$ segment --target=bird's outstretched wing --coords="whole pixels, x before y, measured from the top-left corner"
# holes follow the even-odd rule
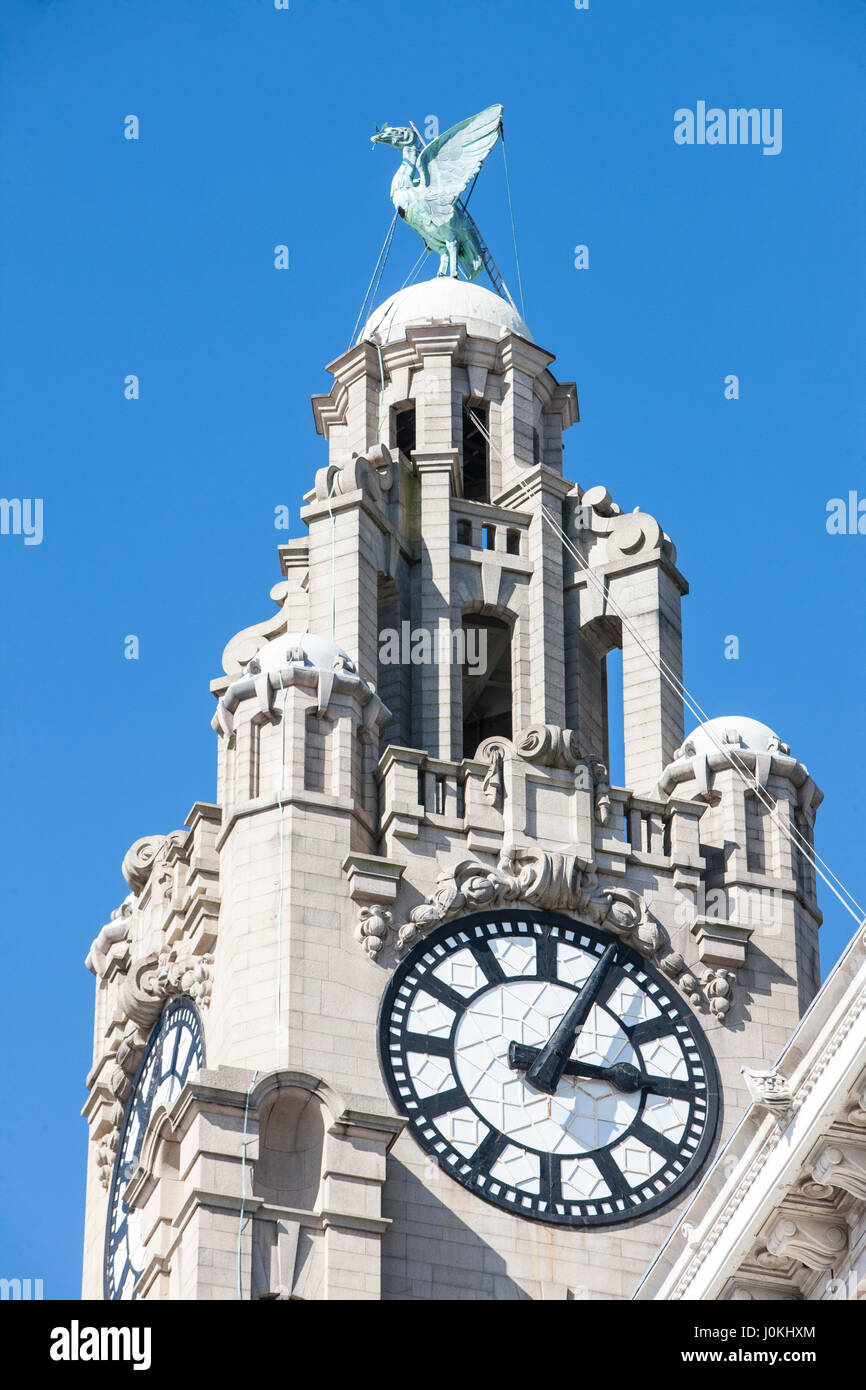
[[[503,108],[498,103],[459,123],[433,140],[420,154],[418,164],[422,177],[422,185],[416,192],[423,198],[429,218],[434,225],[441,226],[449,220],[455,203],[475,175],[495,144],[501,129]]]

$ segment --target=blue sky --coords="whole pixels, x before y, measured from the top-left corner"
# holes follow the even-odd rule
[[[91,939],[126,893],[119,862],[136,837],[181,826],[193,801],[214,799],[216,751],[209,686],[228,636],[273,611],[267,592],[278,577],[274,507],[297,504],[324,459],[308,398],[328,386],[325,365],[345,349],[389,221],[394,153],[368,145],[375,125],[437,116],[443,128],[494,101],[503,101],[528,324],[564,379],[577,380],[583,420],[567,440],[565,471],[586,486],[603,482],[624,508],[650,510],[674,539],[692,592],[684,607],[686,682],[710,714],[746,713],[773,725],[825,790],[816,844],[861,902],[866,898],[857,806],[866,775],[862,720],[865,537],[827,535],[827,500],[866,490],[862,389],[864,375],[863,0],[730,0],[717,6],[642,0],[559,0],[383,7],[364,0],[292,0],[289,11],[247,0],[5,0],[0,28],[0,136],[4,148],[0,231],[2,495],[44,499],[43,544],[0,535],[3,782],[0,830],[4,976],[0,1231],[0,1276],[43,1277],[47,1297],[78,1295],[86,1128],[79,1116],[91,1051],[93,980],[82,964]],[[783,151],[674,144],[674,110],[698,103],[783,109]],[[510,285],[516,282],[500,150],[495,151],[473,197],[473,211]],[[824,893],[823,959],[828,969],[851,934],[852,920]],[[379,297],[396,290],[418,255],[414,234],[400,225]],[[292,268],[275,271],[273,247],[288,244]],[[140,376],[140,400],[123,399],[126,374]],[[140,637],[140,660],[124,660],[125,635]],[[575,245],[589,245],[590,269],[574,270]],[[126,115],[139,116],[140,140],[122,138]],[[740,400],[723,399],[727,374],[739,375]],[[728,634],[740,638],[739,660],[723,659]]]

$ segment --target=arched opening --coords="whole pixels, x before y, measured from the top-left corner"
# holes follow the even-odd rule
[[[402,625],[410,616],[408,593],[400,590],[393,579],[380,574],[378,578],[377,613],[378,617],[377,692],[390,712],[391,719],[385,729],[381,751],[391,743],[407,745],[411,743],[411,667],[402,658]]]
[[[567,633],[566,650],[566,683],[571,695],[569,717],[576,718],[582,755],[597,757],[607,766],[611,785],[623,785],[625,757],[622,642],[621,625],[618,619],[605,616],[593,620]]]
[[[511,627],[505,622],[496,617],[474,613],[465,615],[463,622],[465,660],[463,667],[463,757],[472,757],[483,739],[496,735],[510,739],[513,731],[512,707]]]
[[[396,448],[409,458],[416,447],[416,411],[414,407],[402,407],[394,411],[394,437]]]
[[[488,412],[485,406],[468,403],[463,410],[463,443],[462,474],[464,499],[487,503],[490,499],[488,432]]]
[[[302,1089],[286,1089],[279,1092],[265,1109],[260,1122],[259,1158],[254,1170],[253,1192],[273,1204],[311,1211],[315,1206],[321,1180],[325,1125],[321,1104],[314,1095]]]

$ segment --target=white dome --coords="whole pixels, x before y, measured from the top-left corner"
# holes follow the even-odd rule
[[[399,291],[374,310],[361,332],[359,341],[369,339],[375,333],[383,345],[405,339],[407,326],[436,322],[465,323],[472,336],[496,340],[511,332],[533,342],[526,324],[507,299],[475,283],[444,276],[413,285]]]
[[[281,669],[292,663],[291,653],[301,650],[304,656],[304,665],[314,668],[329,671],[339,667],[354,671],[354,664],[346,652],[333,640],[308,633],[298,634],[284,634],[267,642],[257,651],[253,660],[259,671],[267,673]]]
[[[685,740],[685,744],[691,744],[697,756],[719,752],[719,743],[724,747],[743,748],[759,752],[767,752],[770,739],[778,742],[778,737],[770,727],[752,718],[741,716],[722,716],[710,720],[698,726]],[[735,731],[739,736],[739,743],[733,743],[725,737],[730,731]]]

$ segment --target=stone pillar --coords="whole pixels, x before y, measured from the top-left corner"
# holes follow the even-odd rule
[[[610,593],[628,620],[623,622],[623,696],[626,785],[639,793],[651,791],[684,738],[682,697],[658,667],[665,662],[664,669],[682,687],[682,645],[680,615],[680,590],[660,565],[654,565],[610,576]]]
[[[405,1123],[401,1118],[346,1110],[328,1131],[322,1179],[322,1217],[325,1229],[325,1298],[330,1299],[355,1300],[378,1300],[381,1296],[381,1239],[392,1223],[382,1216],[382,1192],[385,1180],[387,1153]]]
[[[566,707],[565,650],[562,545],[551,523],[551,517],[561,525],[562,502],[571,485],[548,469],[540,467],[532,470],[524,479],[526,495],[521,505],[533,514],[528,535],[528,557],[532,564],[526,613],[529,632],[529,682],[528,702],[531,722],[566,726]],[[515,707],[518,702],[515,690]]]
[[[383,535],[369,512],[362,493],[356,492],[345,496],[335,495],[327,502],[318,501],[302,510],[302,518],[309,526],[309,630],[321,636],[332,636],[353,659],[362,678],[375,682],[377,673],[378,643],[378,581]]]
[[[458,453],[453,448],[430,451],[418,449],[414,456],[421,483],[421,547],[418,616],[420,627],[433,636],[439,631],[447,640],[452,619],[451,568],[451,525],[450,508],[452,492],[457,488]],[[419,744],[431,756],[449,760],[462,756],[462,748],[455,745],[455,709],[459,711],[462,700],[462,672],[448,660],[439,665],[434,661],[412,669],[417,710],[414,728]]]
[[[535,462],[535,436],[537,413],[535,395],[535,380],[554,359],[552,355],[514,336],[510,336],[502,345],[501,358],[504,377],[504,392],[501,409],[501,431],[503,471],[502,488],[507,489],[520,480],[526,470],[532,469]]]

